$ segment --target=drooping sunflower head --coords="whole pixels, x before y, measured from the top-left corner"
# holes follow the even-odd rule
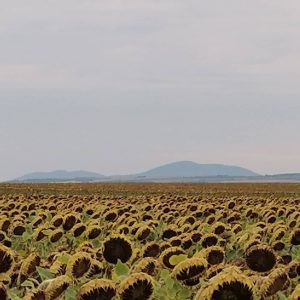
[[[300,229],[296,229],[298,230],[295,230],[292,232],[290,240],[291,244],[295,246],[300,245]]]
[[[57,230],[53,230],[50,235],[50,239],[51,243],[55,243],[57,242],[62,238],[64,234],[63,230],[59,229],[55,229]]]
[[[258,272],[267,272],[271,270],[275,265],[277,260],[276,256],[274,252],[269,246],[259,244],[261,245],[257,245],[250,247],[246,253],[246,262],[248,267],[252,270]]]
[[[210,265],[214,265],[222,263],[224,261],[225,255],[224,249],[218,246],[214,246],[204,249],[197,254],[196,253],[196,257],[204,257]]]
[[[290,300],[299,300],[300,298],[300,284],[298,284],[295,288],[293,292],[290,297]]]
[[[149,226],[145,225],[140,227],[139,227],[136,233],[135,232],[135,237],[136,235],[137,240],[142,241],[147,239],[151,233],[152,232],[152,228]]]
[[[19,277],[19,281],[21,281],[21,282],[25,280],[29,277],[36,273],[36,267],[40,265],[41,260],[40,256],[36,253],[31,253],[28,257],[24,259],[21,265]]]
[[[160,256],[161,261],[164,266],[170,269],[173,269],[174,267],[175,266],[171,264],[170,259],[172,256],[176,255],[185,254],[185,252],[182,248],[178,247],[170,247],[163,251]]]
[[[143,273],[136,273],[127,277],[126,279],[122,281],[120,285],[119,290],[120,299],[123,300],[143,300],[152,299],[154,290],[153,282],[152,277],[147,274]]]
[[[201,288],[194,299],[195,300],[243,300],[254,300],[254,294],[253,290],[254,286],[253,282],[236,267],[229,267],[221,272],[211,279],[207,286]]]
[[[45,289],[46,300],[47,299],[56,299],[61,296],[66,289],[70,286],[72,281],[71,280],[68,276],[64,275],[63,275],[50,280],[49,281],[49,282]]]
[[[77,218],[75,214],[71,213],[69,214],[68,214],[64,217],[63,221],[63,225],[62,225],[64,230],[67,231],[71,230],[76,223],[77,222]]]
[[[187,259],[183,261],[176,265],[172,272],[172,277],[181,282],[185,285],[189,286],[193,286],[199,284],[199,281],[201,276],[205,271],[208,265],[207,261],[204,258],[194,257],[193,258]]]
[[[86,234],[88,239],[92,240],[96,238],[101,234],[101,230],[100,226],[97,225],[93,225],[88,227],[87,232]]]
[[[150,242],[146,244],[145,245],[142,250],[142,256],[145,257],[154,257],[154,258],[158,257],[161,251],[160,246],[158,243],[154,242]]]
[[[72,233],[75,238],[80,236],[85,232],[86,228],[87,227],[83,224],[81,223],[77,223],[79,224],[74,225],[72,229]]]
[[[92,262],[92,260],[89,254],[85,252],[79,252],[75,254],[69,259],[69,260],[67,264],[66,272],[68,276],[75,279],[79,279],[87,276],[91,268]]]
[[[139,272],[145,273],[152,276],[156,274],[157,268],[159,264],[157,260],[151,257],[147,257],[143,258],[135,265],[133,269],[133,273],[141,273]]]
[[[83,285],[78,292],[77,297],[76,295],[76,300],[109,300],[113,299],[116,295],[117,293],[116,288],[113,282],[109,280],[105,279],[94,279]]]
[[[0,274],[7,274],[11,273],[12,270],[14,265],[14,257],[12,251],[7,247],[0,244]]]
[[[262,283],[260,287],[260,291],[263,297],[266,298],[275,295],[278,291],[283,290],[288,287],[289,283],[289,280],[288,275],[285,269],[284,268],[280,268],[273,271],[267,276],[265,278]]]
[[[6,288],[3,283],[0,283],[0,299],[3,300],[7,300],[9,299],[8,296]]]
[[[218,241],[218,236],[216,234],[210,233],[211,234],[206,234],[202,236],[201,240],[201,244],[203,248],[206,248],[217,245]]]
[[[35,289],[31,291],[27,293],[26,293],[23,299],[24,300],[46,300],[46,296],[45,291],[44,291],[40,289]],[[2,299],[1,297],[0,299]]]
[[[118,259],[119,259],[124,263],[126,263],[132,256],[133,252],[131,244],[127,239],[127,238],[121,235],[117,235],[115,236],[110,236],[104,243],[103,256],[107,262],[114,264],[118,263]]]

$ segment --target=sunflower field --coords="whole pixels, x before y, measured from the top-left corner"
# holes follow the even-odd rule
[[[226,184],[212,188],[208,185],[184,185],[180,187],[173,185],[137,186],[129,188],[125,185],[103,186],[99,189],[88,185],[79,187],[60,185],[55,194],[49,187],[44,192],[42,185],[38,189],[29,185],[23,188],[2,189],[0,195],[0,300],[10,299],[15,300],[63,300],[144,300],[148,299],[167,300],[204,300],[296,299],[300,299],[300,193],[297,185],[297,191],[289,192],[289,187],[249,185],[234,185]]]

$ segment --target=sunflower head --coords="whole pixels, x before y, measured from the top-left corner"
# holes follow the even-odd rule
[[[143,273],[136,273],[129,276],[124,280],[122,281],[120,285],[119,290],[120,299],[125,300],[144,300],[151,299],[153,295],[154,289],[152,277],[147,274]]]
[[[154,257],[154,258],[158,257],[161,251],[160,246],[158,243],[154,242],[149,242],[143,247],[142,252],[142,256],[145,257]]]
[[[46,299],[56,299],[61,296],[64,291],[70,286],[72,281],[71,280],[68,276],[64,275],[63,275],[61,276],[60,276],[50,280],[45,289]]]
[[[67,264],[66,272],[71,278],[78,279],[85,277],[89,274],[92,264],[92,260],[89,254],[85,252],[79,252],[75,254],[69,259],[69,260]]]
[[[218,246],[214,246],[204,249],[198,253],[197,252],[196,257],[204,257],[210,265],[214,265],[222,263],[224,261],[225,255],[224,249]]]
[[[0,283],[0,299],[3,300],[7,300],[9,299],[8,296],[6,288],[3,283]]]
[[[206,248],[217,245],[218,241],[218,236],[216,234],[212,233],[208,234],[206,234],[202,236],[201,240],[201,244],[203,248]]]
[[[160,257],[162,264],[166,267],[170,269],[173,269],[174,267],[175,266],[170,263],[170,258],[175,255],[185,254],[185,252],[182,248],[178,247],[172,247],[168,248],[162,252]]]
[[[193,286],[199,284],[199,281],[201,276],[205,271],[208,265],[207,261],[204,258],[194,257],[193,258],[187,259],[183,261],[176,265],[172,272],[172,277],[181,282],[185,285],[189,286]]]
[[[116,264],[119,258],[123,263],[126,263],[131,257],[133,253],[132,247],[131,244],[124,236],[120,235],[115,235],[117,236],[110,236],[104,243],[103,256],[107,262],[114,264]]]
[[[93,300],[98,299],[109,300],[113,299],[116,295],[117,293],[116,288],[113,282],[109,280],[105,279],[94,279],[83,285],[80,289],[76,297],[76,300]]]
[[[0,244],[0,274],[10,274],[13,268],[14,264],[14,257],[12,251],[7,247]]]
[[[143,258],[135,265],[133,269],[133,273],[141,273],[139,272],[145,273],[151,276],[155,275],[158,265],[158,261],[155,259],[151,257],[147,257]]]
[[[280,268],[273,271],[264,279],[260,287],[260,291],[263,297],[266,298],[275,295],[278,291],[283,290],[288,287],[289,283],[289,280],[288,275],[285,269],[284,268]]]
[[[269,246],[265,245],[256,245],[252,247],[246,252],[246,262],[249,268],[254,271],[259,272],[267,272],[271,270],[275,266],[277,258],[274,252]]]
[[[253,290],[254,286],[253,282],[236,267],[229,267],[218,274],[210,280],[208,285],[200,289],[196,296],[193,300],[225,300],[229,299],[236,300],[254,300],[254,294]]]

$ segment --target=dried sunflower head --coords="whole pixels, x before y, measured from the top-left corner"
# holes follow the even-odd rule
[[[9,248],[5,246],[0,244],[0,274],[10,274],[14,266],[14,257],[13,253]]]
[[[274,252],[269,246],[265,245],[256,245],[252,247],[246,252],[246,262],[249,268],[254,271],[259,272],[267,272],[271,270],[275,265],[277,260],[276,256]]]
[[[261,295],[265,298],[275,295],[278,291],[282,290],[286,287],[288,287],[289,279],[286,271],[284,268],[280,268],[273,271],[267,276],[266,276],[261,285],[260,288]]]
[[[194,257],[193,258],[187,259],[183,261],[176,265],[172,272],[171,276],[185,285],[189,286],[193,286],[199,284],[199,281],[201,276],[205,271],[208,265],[206,260],[204,258]]]
[[[113,299],[116,295],[117,293],[116,288],[113,282],[109,280],[103,279],[94,279],[83,285],[80,289],[76,297],[76,300],[97,300],[101,299],[105,300],[109,300]]]
[[[175,266],[170,263],[170,258],[175,255],[185,254],[185,252],[182,248],[178,247],[172,247],[168,248],[161,253],[160,259],[163,265],[168,268],[171,269],[175,268],[173,267]]]
[[[229,267],[221,272],[215,276],[209,281],[208,285],[200,289],[196,296],[195,296],[194,300],[225,300],[229,299],[238,300],[254,300],[254,294],[253,290],[254,286],[253,282],[236,267]]]
[[[120,235],[115,235],[117,236],[111,236],[107,239],[104,242],[103,256],[107,262],[114,264],[116,264],[119,258],[123,263],[124,263],[128,261],[131,257],[133,252],[131,244],[125,237]]]
[[[85,277],[89,274],[92,264],[92,259],[88,253],[84,252],[79,252],[75,254],[69,259],[69,260],[67,264],[66,272],[69,277],[76,279],[81,279],[79,278]]]
[[[119,290],[120,299],[123,300],[143,300],[152,299],[154,290],[153,282],[152,277],[144,273],[136,273],[127,277],[126,279],[122,281],[120,285]]]

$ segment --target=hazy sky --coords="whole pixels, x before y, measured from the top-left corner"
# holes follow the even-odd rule
[[[180,0],[92,0],[37,0],[15,1],[2,1],[0,18],[0,180],[13,178],[28,172],[59,169],[83,169],[108,174],[121,174],[142,171],[160,164],[178,160],[191,160],[201,163],[219,163],[240,165],[262,173],[287,172],[300,172],[300,0],[228,0],[224,1]]]

